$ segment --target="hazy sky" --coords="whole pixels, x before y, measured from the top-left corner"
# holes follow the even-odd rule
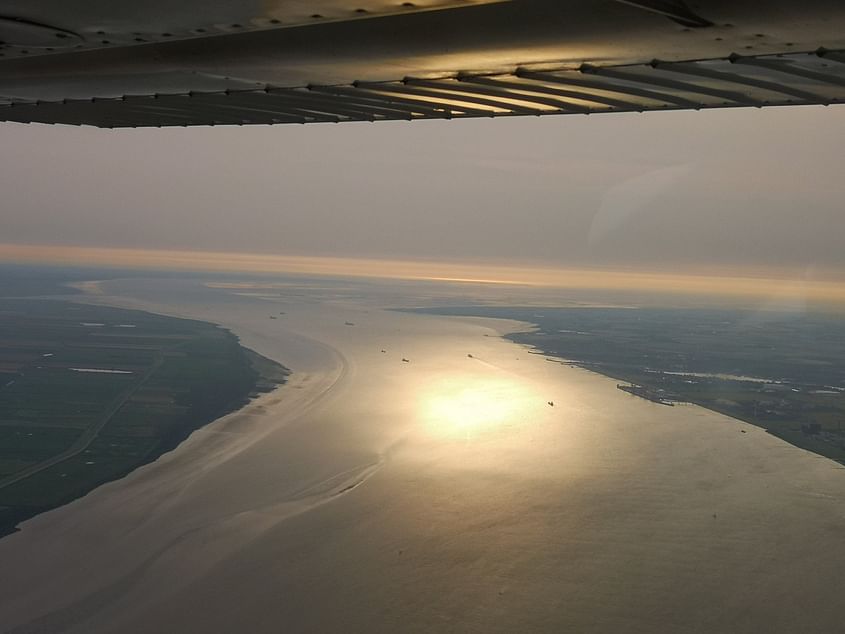
[[[558,265],[661,268],[738,265],[836,268],[845,270],[845,168],[845,106],[774,109],[524,118],[469,121],[112,131],[83,128],[0,124],[0,243],[56,244],[395,258],[477,259]]]

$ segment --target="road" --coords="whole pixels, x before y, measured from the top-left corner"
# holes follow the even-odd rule
[[[43,461],[30,466],[20,471],[14,473],[0,480],[0,490],[73,457],[86,450],[104,427],[160,367],[163,362],[163,356],[160,352],[152,365],[142,374],[136,382],[116,398],[102,416],[86,429],[73,444],[63,451]]]

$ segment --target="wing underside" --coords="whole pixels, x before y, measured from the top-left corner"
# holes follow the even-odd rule
[[[67,52],[44,46],[33,54],[19,45],[3,47],[9,55],[0,61],[0,117],[2,121],[90,125],[107,128],[373,121],[551,115],[839,103],[845,100],[845,44],[838,41],[843,10],[824,14],[823,2],[803,23],[791,24],[788,16],[751,23],[747,15],[722,16],[724,2],[694,10],[680,2],[581,2],[573,20],[553,24],[564,15],[559,4],[517,1],[496,3],[430,3],[425,12],[302,27],[298,24],[275,28],[266,20],[250,33],[204,35],[206,28],[177,42],[152,42],[146,32],[139,43],[91,49],[91,35],[58,29],[38,35],[50,42],[78,37],[89,44],[76,44]],[[745,18],[748,23],[741,29],[723,18]],[[614,30],[629,37],[613,39]]]
[[[401,80],[287,88],[266,86],[259,89],[214,91],[65,100],[56,102],[15,103],[0,107],[0,120],[28,123],[55,123],[109,127],[231,125],[470,118],[527,115],[574,114],[810,104],[831,104],[845,101],[845,52],[821,51],[810,54],[764,57],[737,57],[730,59],[608,67],[586,66],[576,69],[518,69],[511,73],[460,75],[429,79],[405,78]]]

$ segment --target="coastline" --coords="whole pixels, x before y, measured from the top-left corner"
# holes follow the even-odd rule
[[[789,602],[771,603],[771,596],[786,593],[812,608],[818,632],[840,621],[835,599],[845,548],[823,538],[845,526],[845,482],[841,470],[758,430],[701,408],[660,408],[622,394],[608,377],[551,362],[496,335],[514,324],[391,313],[365,305],[336,302],[292,304],[281,298],[232,298],[183,285],[144,287],[139,283],[124,286],[139,306],[206,318],[230,328],[248,346],[270,358],[283,357],[294,372],[288,384],[200,430],[169,454],[73,503],[30,521],[22,532],[0,542],[0,561],[15,583],[0,600],[0,620],[9,632],[62,631],[70,634],[251,631],[425,632],[446,629],[506,632],[708,631],[788,633],[800,628]],[[765,613],[747,621],[749,606],[765,607]],[[462,400],[466,391],[483,395],[478,399]],[[460,419],[488,401],[468,422]]]
[[[118,479],[105,482],[84,496],[20,522],[19,530],[0,540],[0,561],[19,570],[18,589],[0,601],[1,632],[13,632],[26,623],[44,623],[50,631],[59,620],[66,628],[77,621],[76,610],[68,616],[60,606],[73,597],[97,595],[106,588],[118,588],[107,593],[113,598],[122,594],[127,574],[140,574],[146,561],[159,558],[189,535],[205,532],[221,537],[228,534],[229,547],[218,546],[214,555],[195,562],[178,584],[168,584],[167,593],[206,573],[210,567],[238,549],[243,540],[256,539],[282,519],[301,513],[360,483],[372,473],[349,473],[348,478],[302,499],[277,503],[256,513],[248,495],[240,505],[244,509],[217,511],[214,504],[198,514],[196,505],[182,511],[180,507],[194,481],[206,479],[259,444],[264,439],[298,423],[333,396],[333,392],[342,382],[349,368],[341,354],[323,343],[294,336],[299,346],[299,363],[305,370],[292,369],[287,381],[232,411],[200,427],[172,449]],[[169,310],[163,305],[99,292],[93,295],[73,296],[73,301],[144,311],[167,317],[207,321],[234,333],[242,346],[281,365],[278,348],[243,342],[255,334],[220,321],[211,321],[191,311]],[[71,574],[72,566],[80,566],[87,555],[67,551],[63,544],[79,522],[98,524],[97,516],[108,532],[102,534],[98,550],[109,553],[109,568],[101,568],[95,578],[77,578],[72,587],[55,577],[57,564]],[[32,554],[25,544],[40,544],[39,565],[35,565],[24,553]],[[42,600],[35,598],[44,592],[58,598],[45,613]],[[126,551],[122,540],[131,535],[136,551]],[[318,352],[306,361],[301,354],[303,347]],[[166,528],[159,521],[164,515],[170,518]],[[46,543],[47,535],[62,536]],[[123,503],[128,499],[134,500],[131,509]],[[159,535],[146,539],[141,536],[150,533]],[[104,517],[99,509],[111,509]],[[84,532],[78,536],[86,541]]]
[[[787,434],[766,426],[751,418],[746,418],[726,407],[720,407],[712,402],[686,397],[677,400],[674,395],[661,396],[650,388],[634,383],[629,377],[603,370],[601,365],[568,360],[533,346],[510,339],[514,343],[530,348],[533,354],[541,355],[551,361],[578,368],[615,381],[630,384],[626,385],[617,385],[618,389],[638,399],[660,405],[683,405],[694,406],[744,424],[752,426],[790,445],[808,453],[831,461],[839,465],[845,465],[845,458],[827,443],[799,433]]]
[[[454,319],[478,319],[480,324],[485,321],[500,322],[505,325],[497,330],[504,339],[527,350],[531,354],[542,357],[551,362],[580,369],[613,381],[618,389],[640,400],[663,406],[683,405],[694,406],[743,424],[750,425],[798,449],[832,461],[839,465],[845,465],[845,440],[841,438],[820,438],[797,429],[781,429],[738,411],[727,404],[674,392],[663,394],[653,386],[639,380],[630,373],[615,371],[602,363],[568,358],[545,349],[536,343],[525,341],[523,335],[530,335],[543,332],[540,324],[528,321],[516,320],[507,317],[441,312],[437,309],[410,309],[418,314],[447,316]]]
[[[103,485],[123,478],[175,449],[197,430],[246,407],[256,399],[284,384],[291,373],[287,368],[242,345],[234,333],[211,322],[194,319],[186,320],[110,304],[109,308],[118,308],[120,312],[105,313],[109,318],[128,323],[156,324],[144,337],[160,336],[159,327],[166,336],[177,331],[184,342],[193,342],[213,332],[211,353],[217,361],[223,360],[223,350],[234,344],[232,352],[225,352],[227,364],[235,363],[242,368],[248,367],[252,378],[247,384],[242,370],[237,383],[219,392],[223,397],[194,411],[194,404],[176,406],[175,396],[169,396],[151,417],[169,416],[170,425],[155,427],[153,417],[141,431],[147,444],[142,452],[128,454],[116,467],[94,471],[93,467],[77,474],[72,465],[84,453],[87,466],[114,459],[115,452],[103,453],[104,443],[110,442],[109,447],[118,447],[127,442],[108,426],[121,423],[121,413],[148,402],[142,398],[135,403],[138,393],[155,380],[168,354],[180,356],[190,363],[195,363],[187,352],[170,352],[180,346],[173,344],[160,350],[156,348],[152,364],[145,368],[111,401],[94,401],[95,405],[105,408],[70,445],[0,479],[0,491],[7,492],[0,538],[15,534],[23,523],[42,514],[71,503]],[[79,310],[81,296],[57,297],[3,298],[13,302],[23,302],[21,310],[32,310],[28,306],[51,306],[47,310],[51,316]],[[34,495],[27,488],[32,478],[49,481],[64,469],[73,475],[55,486]],[[186,382],[189,376],[175,369],[175,378],[194,389],[205,390],[202,381]],[[82,369],[78,372],[131,375],[134,371]],[[134,332],[128,348],[141,349]],[[128,356],[122,361],[131,365],[140,359]],[[104,432],[110,440],[100,440]],[[25,408],[26,399],[17,406]],[[150,323],[150,317],[162,318]],[[95,307],[106,303],[89,303]],[[41,356],[53,358],[53,353]],[[100,312],[93,312],[95,320]],[[45,345],[53,343],[48,338]]]

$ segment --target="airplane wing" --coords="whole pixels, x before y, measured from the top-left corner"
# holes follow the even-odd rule
[[[0,121],[51,123],[108,127],[226,125],[468,118],[837,103],[845,101],[845,3],[840,0],[769,0],[761,3],[738,0],[465,0],[179,0],[0,0]]]

